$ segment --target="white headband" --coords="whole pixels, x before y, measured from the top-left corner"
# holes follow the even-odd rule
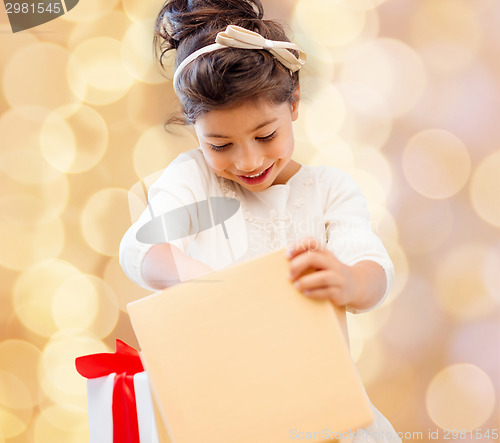
[[[177,79],[181,71],[190,63],[202,54],[230,47],[245,49],[266,50],[270,52],[281,63],[293,72],[299,70],[304,64],[306,60],[306,53],[296,44],[289,42],[268,40],[259,34],[248,29],[233,25],[229,25],[224,32],[219,32],[216,37],[215,43],[202,48],[194,52],[184,59],[175,71],[173,79],[174,88],[176,88]],[[298,58],[288,49],[293,49],[299,52],[299,58]]]

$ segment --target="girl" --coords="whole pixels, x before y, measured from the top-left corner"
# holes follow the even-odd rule
[[[167,0],[157,18],[155,39],[159,49],[159,62],[167,51],[176,50],[174,87],[182,106],[183,122],[193,125],[201,148],[182,154],[170,164],[149,190],[149,207],[125,234],[120,247],[120,262],[127,275],[139,285],[152,290],[162,289],[177,283],[286,246],[290,267],[290,278],[306,297],[326,299],[353,312],[370,310],[381,304],[391,287],[394,277],[393,266],[381,242],[371,230],[364,196],[351,178],[337,169],[302,165],[293,160],[294,141],[292,124],[298,117],[300,92],[298,71],[305,61],[305,55],[298,46],[289,41],[280,25],[263,19],[263,10],[260,0]],[[198,229],[210,215],[200,209],[201,203],[219,197],[237,199],[240,209],[221,226],[202,230]],[[392,442],[400,440],[387,420],[374,407],[375,423],[365,430],[359,430],[354,442]],[[173,212],[182,215],[178,220],[168,217],[167,233],[185,228],[185,235],[174,235],[170,238],[159,237],[158,244],[144,243],[140,232],[153,217]]]

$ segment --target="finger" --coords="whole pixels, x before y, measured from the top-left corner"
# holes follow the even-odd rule
[[[302,294],[309,298],[314,299],[324,299],[328,300],[332,302],[338,306],[345,306],[348,302],[343,291],[337,288],[330,286],[326,286],[324,287],[318,287],[313,289],[309,289],[301,291]]]
[[[325,250],[313,250],[306,254],[303,253],[290,260],[289,277],[292,281],[298,278],[307,271],[314,270],[321,270],[335,267],[335,259],[332,254]]]
[[[305,237],[294,244],[286,251],[286,255],[289,260],[304,252],[311,250],[316,250],[321,249],[322,246],[320,241],[313,237]]]
[[[340,288],[341,284],[341,281],[337,275],[333,271],[329,270],[325,270],[321,271],[317,271],[303,276],[296,280],[294,284],[298,290],[311,290],[328,287],[335,288]]]
[[[331,300],[332,296],[332,292],[331,288],[327,287],[322,287],[324,288],[318,288],[311,290],[309,290],[301,291],[303,295],[311,299],[318,299],[318,300],[322,299]]]

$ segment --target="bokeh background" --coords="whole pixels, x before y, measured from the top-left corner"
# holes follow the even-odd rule
[[[309,60],[302,72],[302,101],[296,129],[296,160],[311,165],[332,165],[352,173],[367,196],[375,230],[384,241],[394,261],[397,279],[386,305],[371,313],[349,317],[352,353],[372,401],[404,436],[405,441],[445,441],[444,429],[483,430],[456,436],[457,441],[499,441],[485,432],[499,427],[500,181],[500,6],[499,0],[263,0],[267,17],[288,23],[291,37],[308,51]],[[157,0],[82,0],[70,13],[36,28],[12,34],[3,4],[0,14],[0,442],[88,442],[85,381],[74,370],[74,357],[96,352],[113,351],[116,337],[137,346],[125,309],[128,302],[148,294],[132,284],[121,271],[117,258],[119,241],[130,223],[129,191],[141,179],[161,169],[183,151],[198,146],[189,127],[166,133],[162,124],[178,105],[169,80],[160,75],[153,62],[151,46],[153,22],[162,2]]]

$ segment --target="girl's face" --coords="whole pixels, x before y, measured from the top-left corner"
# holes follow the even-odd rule
[[[262,102],[249,102],[235,108],[210,111],[195,121],[195,130],[207,163],[213,172],[218,175],[236,182],[250,191],[261,191],[274,184],[284,184],[301,166],[291,160],[294,147],[292,124],[298,117],[298,100],[293,105],[288,102],[278,105],[273,105]]]

